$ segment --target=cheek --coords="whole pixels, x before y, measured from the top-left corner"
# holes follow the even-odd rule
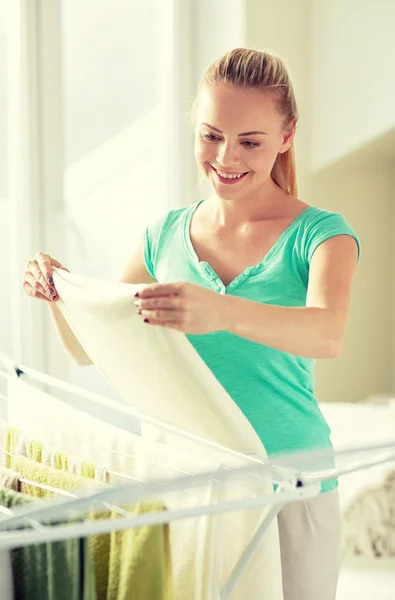
[[[267,148],[256,151],[251,151],[247,153],[244,157],[244,163],[252,170],[257,173],[264,173],[265,175],[271,171],[276,158],[277,154],[272,152]]]
[[[201,143],[203,142],[199,139],[195,141],[195,158],[198,163],[204,162],[208,160],[209,157],[213,156],[213,149],[212,145],[211,147],[207,144]]]
[[[266,153],[262,152],[257,153],[251,152],[246,155],[244,161],[247,167],[257,173],[264,172],[267,170],[267,166],[268,160]]]

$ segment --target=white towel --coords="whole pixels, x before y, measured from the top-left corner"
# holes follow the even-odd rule
[[[213,375],[183,334],[162,328],[150,328],[143,324],[133,304],[135,291],[142,286],[104,282],[76,276],[57,270],[53,276],[60,298],[59,307],[89,355],[103,374],[126,401],[139,407],[144,412],[171,422],[201,436],[238,451],[266,457],[263,446],[250,424]],[[217,597],[250,538],[263,510],[232,512],[218,517],[209,517],[172,523],[172,545],[174,549],[176,598],[200,600]],[[240,466],[240,462],[227,454],[201,448],[197,452],[196,445],[166,433],[161,436],[166,444],[149,444],[143,439],[130,435],[127,440],[117,429],[113,439],[101,437],[102,446],[123,448],[133,459],[111,454],[111,463],[100,456],[111,469],[142,478],[174,475],[175,469],[196,473],[217,468],[222,464],[229,467]],[[275,520],[261,543],[232,598],[258,600],[278,600],[282,599],[281,568],[277,524]],[[195,504],[197,498],[216,498],[218,491],[214,483],[209,489],[199,490],[195,496],[175,494],[170,503],[166,495],[166,505],[171,508]],[[233,488],[220,494],[228,499],[244,493],[243,487]],[[77,435],[76,419],[66,424],[63,418],[63,427]],[[258,489],[268,491],[272,489],[269,482]],[[72,450],[63,449],[79,454],[72,439]],[[24,405],[35,406],[38,414],[36,402],[31,400]],[[89,458],[99,450],[91,448]],[[20,406],[17,415],[26,415]],[[87,438],[86,430],[80,434]]]

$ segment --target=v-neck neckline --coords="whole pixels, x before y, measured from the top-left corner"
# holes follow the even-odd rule
[[[252,272],[256,272],[263,269],[272,259],[278,252],[294,229],[302,219],[313,207],[309,206],[296,216],[295,218],[280,235],[263,258],[255,265],[248,266],[239,274],[226,286],[208,262],[200,260],[196,252],[191,239],[190,230],[191,221],[196,211],[200,205],[206,199],[201,199],[187,211],[184,223],[184,241],[194,261],[202,269],[206,272],[212,282],[216,279],[220,292],[224,293],[230,289],[237,286],[249,276]]]

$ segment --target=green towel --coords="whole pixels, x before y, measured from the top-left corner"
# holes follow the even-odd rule
[[[154,526],[144,526],[111,533],[109,586],[107,600],[155,600],[172,600],[173,594],[169,533],[169,525],[158,525]],[[164,504],[158,502],[142,502],[127,508],[132,515],[137,515],[165,510]]]
[[[84,478],[75,476],[33,461],[24,457],[17,456],[13,461],[14,469],[18,471],[24,478],[44,484],[49,486],[67,491],[74,491],[88,481]],[[110,539],[110,534],[99,534],[88,537],[88,542],[89,552],[92,557],[94,565],[97,600],[107,600],[108,579],[109,573]],[[22,484],[22,492],[26,492],[29,496],[42,497],[53,495],[53,492],[28,484]],[[91,520],[95,519],[108,518],[111,513],[106,512],[104,513],[96,513],[89,516]],[[93,484],[97,490],[102,489],[105,484]],[[89,471],[89,460],[87,467]]]
[[[42,459],[43,445],[41,442],[34,440],[30,442],[28,453],[28,458],[29,458],[39,463],[42,463]]]
[[[81,478],[68,473],[68,464],[69,454],[60,450],[55,453],[55,469],[37,462],[33,462],[24,457],[9,458],[9,464],[25,478],[67,491],[74,491],[85,482],[84,478],[94,479],[96,467],[90,460],[84,460],[81,465]],[[107,600],[107,594],[109,574],[110,546],[110,534],[91,535],[88,539],[89,551],[94,564],[97,600]],[[6,449],[14,454],[21,432],[14,428],[9,427],[6,433]],[[43,443],[33,439],[28,445],[28,452],[30,460],[36,457],[42,461]],[[34,486],[23,484],[21,490],[30,496],[43,497],[52,494],[47,490]],[[89,515],[90,520],[108,518],[110,513],[104,512]],[[19,470],[16,465],[20,466]]]
[[[85,540],[73,539],[59,542],[54,542],[32,545],[11,550],[11,557],[14,585],[14,597],[19,600],[96,600],[96,591],[93,571]],[[9,489],[0,488],[0,504],[11,509],[29,502],[34,502],[33,498]]]
[[[63,471],[68,472],[68,468],[69,454],[65,452],[59,451],[58,450],[55,454],[55,468]]]
[[[96,467],[92,462],[88,460],[84,460],[81,464],[81,472],[80,470],[81,477],[85,477],[90,479],[94,479],[95,477]]]
[[[5,450],[14,454],[20,432],[15,428],[9,427],[6,429],[5,442]],[[12,468],[12,464],[13,458],[6,454],[5,463],[6,468]]]
[[[85,484],[87,479],[77,477],[34,461],[28,458],[22,456],[18,456],[13,459],[13,468],[26,479],[66,491],[73,491]],[[33,497],[44,497],[50,495],[54,493],[45,489],[32,485],[23,483],[21,487],[21,491]]]
[[[88,538],[89,553],[93,557],[97,600],[163,600],[172,600],[172,583],[168,524],[149,527],[131,528],[123,531],[93,535]],[[68,469],[68,454],[60,451],[55,456],[56,469],[30,461],[23,457],[18,457],[12,461],[12,468],[20,472],[25,478],[68,491],[73,491],[86,482],[86,478],[94,479],[96,468],[92,461],[86,460],[81,463],[81,477],[62,472]],[[128,507],[128,511],[133,515],[165,509],[163,504],[150,502]],[[89,519],[93,520],[119,517],[119,513],[106,511],[96,512],[89,513]],[[36,487],[24,484],[22,490],[31,495],[42,497],[51,493]],[[29,454],[42,458],[42,444],[37,441],[30,441]],[[19,431],[10,429],[6,433],[10,441],[10,451],[15,447],[18,437]]]

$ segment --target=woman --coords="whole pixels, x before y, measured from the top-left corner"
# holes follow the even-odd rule
[[[140,292],[136,301],[137,311],[148,326],[174,328],[187,334],[190,341],[254,427],[269,455],[283,452],[331,448],[330,431],[319,409],[314,393],[314,358],[335,358],[340,353],[347,322],[352,281],[359,254],[359,241],[342,215],[319,209],[298,199],[293,145],[297,121],[297,108],[291,83],[283,62],[270,53],[237,48],[218,59],[206,71],[199,87],[194,112],[196,134],[195,155],[200,170],[212,188],[212,197],[188,207],[172,210],[147,228],[142,246],[131,258],[121,278],[124,282],[150,284]],[[336,481],[324,482],[319,497],[286,506],[278,516],[285,600],[334,600],[340,561],[340,515]],[[47,255],[39,252],[27,266],[22,288],[32,297],[57,300],[51,277],[53,267],[62,265]],[[89,359],[67,326],[55,304],[50,304],[51,313],[64,346],[80,364],[90,364]]]

